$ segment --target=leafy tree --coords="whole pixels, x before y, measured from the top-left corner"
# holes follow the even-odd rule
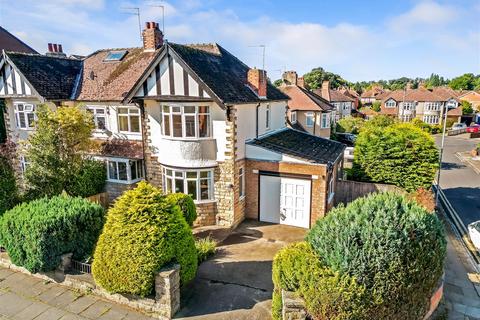
[[[323,81],[329,81],[331,88],[335,89],[341,86],[349,85],[348,81],[342,78],[340,75],[325,71],[322,67],[312,69],[309,73],[304,74],[304,80],[307,87],[311,89],[316,89],[321,88]]]
[[[477,79],[476,78],[473,73],[466,73],[461,76],[454,78],[450,81],[449,85],[452,89],[459,90],[473,90],[475,87]]]
[[[283,84],[283,80],[282,79],[279,79],[275,80],[273,84],[277,87],[279,87]]]
[[[381,102],[379,101],[374,101],[372,105],[372,109],[373,111],[380,112],[381,110]]]
[[[462,112],[463,115],[469,115],[473,113],[474,111],[472,104],[469,102],[464,100],[464,101],[461,102]]]
[[[428,88],[438,87],[447,84],[447,83],[444,78],[438,75],[439,74],[432,73],[429,78],[428,77],[425,81],[425,87]]]
[[[357,117],[353,117],[349,116],[351,117],[346,117],[341,119],[337,122],[336,129],[337,132],[342,133],[349,133],[358,134],[366,121],[362,118]]]
[[[370,181],[397,185],[409,191],[414,191],[421,187],[430,189],[438,166],[438,152],[433,139],[430,135],[414,125],[409,123],[398,123],[383,128],[374,126],[370,124],[362,129],[356,141],[355,155],[354,160],[354,167],[362,178]]]
[[[72,107],[61,107],[54,111],[50,110],[46,104],[38,107],[37,112],[36,131],[28,139],[25,155],[29,163],[25,173],[28,189],[27,191],[30,197],[54,196],[61,193],[74,178],[76,173],[80,171],[86,153],[89,149],[91,132],[94,128],[93,119],[87,112]]]
[[[376,116],[372,118],[365,122],[364,127],[363,125],[362,130],[380,129],[385,128],[395,123],[396,122],[395,118],[389,116],[383,115],[376,115]]]
[[[15,173],[11,159],[15,153],[15,146],[12,142],[7,142],[3,144],[0,144],[0,218],[6,210],[11,209],[18,201],[19,195]]]

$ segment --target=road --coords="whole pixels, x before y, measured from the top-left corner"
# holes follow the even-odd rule
[[[440,185],[449,201],[460,217],[465,226],[474,221],[480,220],[480,175],[475,172],[468,164],[461,162],[454,153],[472,150],[480,141],[480,139],[469,139],[467,134],[463,134],[456,136],[446,137],[443,158]],[[435,140],[440,147],[441,136],[436,135]]]

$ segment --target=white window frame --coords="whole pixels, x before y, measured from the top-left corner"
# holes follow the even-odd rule
[[[330,128],[330,115],[327,113],[322,113],[321,116],[321,128]]]
[[[266,106],[265,117],[265,126],[266,130],[269,130],[271,126],[271,109],[270,105],[268,105]]]
[[[142,126],[141,113],[139,108],[130,106],[120,106],[122,107],[117,107],[117,121],[118,131],[121,133],[131,134],[135,134],[140,135],[142,131]],[[128,129],[127,131],[123,130],[120,129],[120,118],[125,116],[128,120]],[[131,122],[132,117],[138,117],[139,119],[139,131],[132,131],[132,120]],[[127,113],[126,114],[120,113],[120,109],[127,109]]]
[[[239,198],[242,199],[245,197],[245,169],[242,165],[242,167],[240,167],[238,171],[238,175],[239,179],[238,178],[239,184]]]
[[[415,110],[415,103],[413,102],[403,102],[402,105],[402,110],[408,111],[412,111]]]
[[[396,106],[396,102],[393,100],[389,100],[385,103],[385,107],[388,108],[395,108]]]
[[[343,110],[346,111],[350,110],[350,103],[343,103]]]
[[[439,124],[439,116],[437,115],[424,115],[422,121],[428,124],[431,124],[436,125],[434,124]]]
[[[292,123],[296,123],[297,121],[297,111],[292,111],[291,114],[291,121]]]
[[[196,181],[196,198],[192,197],[195,203],[199,203],[208,202],[214,201],[214,172],[213,168],[203,169],[183,169],[173,168],[162,166],[162,172],[163,190],[165,193],[169,193],[174,192],[176,188],[175,184],[177,183],[176,180],[182,180],[183,186],[183,192],[188,191],[188,181]],[[202,179],[203,181],[207,180],[208,190],[208,199],[201,199],[201,183]],[[187,174],[196,172],[196,178],[189,178]],[[167,180],[171,180],[171,190],[168,190],[167,184]],[[207,177],[202,177],[202,172],[205,175],[206,172]]]
[[[86,109],[89,112],[91,112],[93,119],[96,131],[105,131],[109,130],[108,117],[108,107],[104,106],[98,106],[90,105],[92,106],[87,106]],[[98,118],[102,116],[105,120],[105,129],[98,128]],[[101,113],[97,114],[98,109],[99,110],[103,110],[104,113],[102,115]]]
[[[315,114],[312,112],[309,112],[305,113],[305,115],[306,119],[305,122],[306,127],[307,127],[311,128],[315,126]],[[310,125],[309,123],[309,119],[311,119],[312,123]]]
[[[29,163],[25,156],[21,156],[20,159],[20,166],[22,174],[24,174],[25,173],[27,168],[29,164]]]
[[[14,102],[14,110],[16,122],[16,128],[22,130],[35,130],[34,123],[37,119],[35,111],[36,109],[36,105],[32,103],[30,103],[18,101]],[[33,123],[30,125],[28,116],[33,114]],[[24,121],[25,125],[23,128],[21,125],[21,117]],[[21,105],[23,110],[18,110]],[[25,110],[28,106],[29,110]]]
[[[335,193],[334,188],[334,184],[335,178],[334,180],[335,175],[333,169],[331,173],[330,173],[328,185],[328,203],[329,203],[333,200]]]
[[[125,184],[132,184],[144,180],[145,176],[145,168],[144,161],[140,159],[111,158],[110,157],[106,158],[101,158],[105,163],[107,170],[107,181],[110,182]],[[125,180],[119,179],[119,163],[123,163],[126,167],[127,179]],[[110,163],[115,164],[117,174],[116,175],[117,178],[111,178]],[[132,170],[131,172],[133,162],[136,162],[137,178],[132,180]],[[140,166],[137,165],[140,164]]]
[[[161,106],[161,136],[171,139],[186,140],[191,140],[212,139],[212,130],[211,107],[208,105],[187,105],[169,104],[165,104]],[[173,115],[181,115],[182,136],[181,137],[173,135]],[[195,135],[187,137],[186,117],[194,117]],[[207,128],[208,134],[202,138],[200,135],[200,116],[207,116]],[[169,129],[168,127],[169,134],[166,134],[166,128],[164,118],[167,115],[169,122]],[[191,108],[195,108],[194,113],[186,113],[184,108]],[[200,112],[202,108],[207,108],[207,112]]]

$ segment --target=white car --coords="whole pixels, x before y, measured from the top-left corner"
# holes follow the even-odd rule
[[[453,124],[451,129],[453,130],[466,129],[467,127],[468,126],[464,123],[457,123]]]
[[[475,221],[477,222],[470,223],[468,226],[468,232],[471,240],[477,250],[480,251],[480,221]]]

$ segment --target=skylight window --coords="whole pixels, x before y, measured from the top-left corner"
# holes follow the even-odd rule
[[[122,60],[122,58],[126,55],[127,51],[125,50],[121,50],[123,51],[111,51],[109,52],[104,60],[105,61],[109,62],[112,61],[118,61]]]

